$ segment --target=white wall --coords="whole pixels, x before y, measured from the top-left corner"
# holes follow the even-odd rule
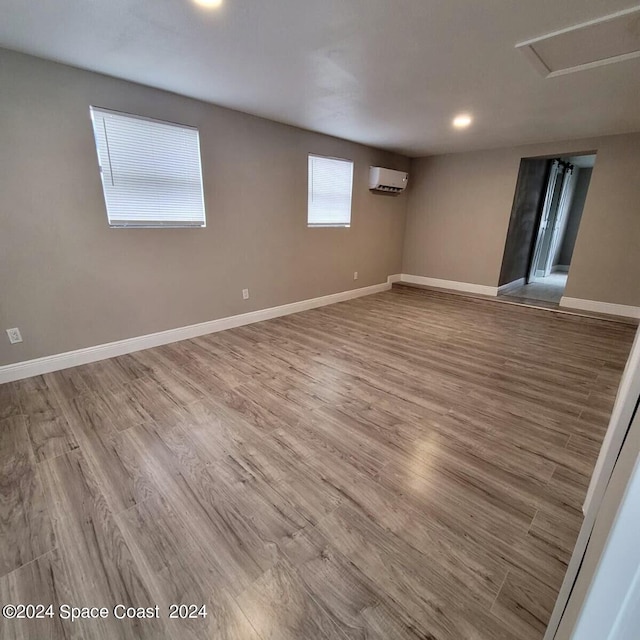
[[[576,241],[565,295],[574,298],[636,307],[640,305],[640,212],[640,133],[578,140],[571,140],[509,148],[434,156],[412,160],[402,273],[418,276],[494,287],[498,285],[521,158],[569,156],[598,153]]]
[[[185,97],[6,50],[0,49],[0,330],[0,366],[222,318],[386,282],[388,275],[400,272],[407,195],[388,197],[372,194],[367,187],[370,164],[408,170],[409,160],[400,156],[208,104]],[[108,226],[89,111],[90,104],[194,126],[199,129],[207,220],[205,229],[112,229]],[[307,155],[311,153],[354,160],[352,228],[307,228]],[[25,342],[10,346],[3,328],[20,327]],[[249,287],[250,300],[242,300],[241,290]]]

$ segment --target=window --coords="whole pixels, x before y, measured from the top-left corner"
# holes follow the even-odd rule
[[[194,128],[92,107],[91,113],[109,225],[113,227],[205,227],[205,218],[198,130]]]
[[[351,219],[351,208],[353,173],[353,161],[344,160],[313,155],[308,156],[308,226],[323,226],[327,227],[336,226],[349,227]]]

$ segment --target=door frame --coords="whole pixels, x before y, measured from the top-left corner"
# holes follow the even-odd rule
[[[629,441],[630,451],[625,450],[621,455],[620,469],[616,469],[617,478],[612,480],[612,486],[626,479],[626,485],[620,497],[618,487],[612,487],[604,498],[612,511],[616,507],[612,522],[607,516],[596,522],[594,535],[599,541],[587,549],[588,562],[594,569],[583,576],[583,586],[588,585],[588,590],[576,610],[576,621],[571,626],[571,636],[578,640],[629,640],[636,637],[640,623],[640,547],[636,541],[640,527],[640,511],[637,506],[640,502],[640,456],[633,448],[633,443]],[[640,426],[640,415],[637,410],[631,428],[635,434]],[[628,479],[626,472],[628,453],[635,453]],[[568,629],[562,631],[562,635],[567,635]],[[629,440],[634,440],[631,434]]]
[[[549,174],[544,202],[542,209],[532,255],[526,281],[527,284],[534,282],[536,277],[537,266],[541,256],[543,240],[548,223],[555,192],[556,185],[558,177],[560,162],[558,159],[554,159],[549,170]]]
[[[561,239],[560,236],[561,225],[568,215],[571,204],[571,189],[574,177],[574,166],[565,162],[562,174],[562,181],[561,190],[557,207],[551,223],[552,229],[543,271],[545,277],[551,274],[556,250]]]

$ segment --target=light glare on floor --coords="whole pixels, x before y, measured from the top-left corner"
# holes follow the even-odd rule
[[[195,3],[203,7],[208,8],[219,8],[222,4],[222,0],[194,0]]]
[[[466,114],[461,114],[454,118],[452,123],[454,127],[460,129],[468,127],[472,121],[472,117]]]

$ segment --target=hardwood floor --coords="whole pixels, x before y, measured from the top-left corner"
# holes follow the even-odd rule
[[[3,603],[69,604],[77,607],[160,606],[160,619],[1,620],[0,638],[113,638],[332,639],[530,640],[541,639],[581,523],[581,505],[635,330],[632,326],[433,292],[402,289],[0,386],[0,592]],[[208,617],[183,620],[167,619],[170,603],[207,605]]]

